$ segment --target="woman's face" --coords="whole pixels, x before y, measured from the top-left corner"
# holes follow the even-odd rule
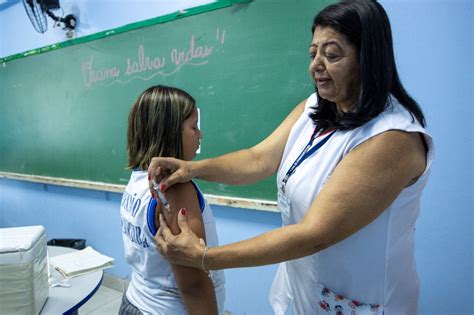
[[[339,111],[348,112],[358,98],[360,89],[360,79],[358,58],[356,48],[348,42],[344,36],[330,27],[321,27],[317,26],[314,32],[312,42],[309,49],[311,60],[309,68],[311,76],[316,83],[319,96],[336,104]]]
[[[183,160],[192,160],[196,156],[196,152],[200,144],[200,140],[202,136],[201,132],[198,127],[198,113],[196,108],[194,108],[191,115],[183,122],[182,138],[183,154]]]

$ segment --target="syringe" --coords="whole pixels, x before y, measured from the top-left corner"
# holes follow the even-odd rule
[[[153,190],[157,193],[158,197],[160,200],[164,208],[169,212],[171,211],[169,204],[163,193],[160,189],[160,185],[154,181],[153,182]]]

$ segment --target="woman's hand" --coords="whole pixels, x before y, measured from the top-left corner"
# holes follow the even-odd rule
[[[154,186],[159,185],[159,190],[164,191],[169,187],[177,183],[182,183],[190,181],[193,177],[193,174],[191,172],[191,164],[194,162],[185,161],[173,158],[153,157],[148,168],[148,172],[149,184],[150,190],[153,196],[156,197]]]
[[[178,225],[182,233],[175,235],[172,233],[162,215],[159,216],[160,223],[160,227],[155,237],[157,244],[157,250],[168,259],[171,263],[179,265],[194,267],[201,269],[202,267],[202,257],[204,253],[205,243],[203,239],[197,237],[188,226],[187,218],[185,214],[185,209],[180,209],[178,216]]]
[[[216,158],[206,159],[195,161],[184,161],[173,158],[157,157],[152,158],[151,162],[148,168],[149,184],[151,193],[156,199],[157,195],[153,186],[162,191],[179,182],[188,182],[194,178],[198,178],[202,180],[230,185],[241,185],[254,183],[274,174],[278,170],[285,146],[292,127],[297,120],[303,113],[306,100],[303,100],[269,136],[258,144],[249,149],[245,149],[223,155]]]

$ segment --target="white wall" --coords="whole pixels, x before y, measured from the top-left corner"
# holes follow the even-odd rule
[[[81,37],[102,31],[111,29],[135,22],[148,19],[208,3],[214,2],[214,0],[140,0],[136,1],[118,0],[80,0],[60,0],[61,9],[53,11],[56,16],[64,16],[72,13],[77,19],[76,37]],[[4,7],[7,2],[11,4],[4,11],[0,0],[0,58],[68,40],[66,33],[61,27],[54,27],[54,21],[48,17],[48,31],[42,34],[35,31],[25,11],[22,1],[16,0],[5,0]]]

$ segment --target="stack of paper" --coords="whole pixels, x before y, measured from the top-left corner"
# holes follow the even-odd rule
[[[114,259],[110,257],[101,254],[93,249],[92,247],[88,246],[87,248],[77,251],[52,257],[49,258],[49,263],[65,277],[69,278],[107,268],[112,267]]]

